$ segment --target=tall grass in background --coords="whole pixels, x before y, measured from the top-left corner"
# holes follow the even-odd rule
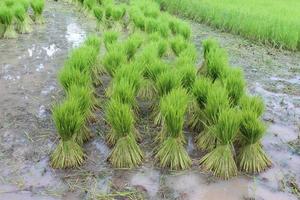
[[[173,13],[182,15],[189,18],[197,21],[206,23],[222,30],[241,35],[249,39],[273,46],[279,48],[283,48],[291,50],[300,50],[300,1],[296,0],[289,0],[288,2],[284,0],[266,0],[262,1],[258,0],[155,0],[160,4],[162,8],[167,10]]]

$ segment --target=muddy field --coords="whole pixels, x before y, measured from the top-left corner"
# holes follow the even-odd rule
[[[113,170],[106,161],[110,151],[103,139],[107,129],[103,120],[101,109],[98,113],[98,121],[92,128],[95,136],[91,142],[85,145],[88,158],[84,166],[79,169],[59,171],[51,169],[48,164],[49,154],[55,146],[58,138],[52,122],[50,111],[52,104],[63,97],[55,75],[66,59],[69,51],[83,41],[87,34],[94,31],[95,23],[81,15],[74,7],[62,2],[47,1],[45,16],[47,23],[42,26],[36,26],[34,32],[28,35],[20,35],[17,40],[0,40],[0,200],[11,199],[34,199],[38,200],[67,199],[112,199],[116,197],[120,199],[151,199],[155,200],[164,199],[197,200],[201,199],[210,200],[220,199],[229,200],[252,199],[266,199],[291,200],[300,198],[300,73],[300,53],[277,50],[252,43],[238,36],[220,32],[203,25],[191,22],[193,31],[193,38],[201,56],[201,41],[208,37],[214,37],[218,39],[223,47],[228,50],[231,64],[235,66],[243,67],[248,84],[249,92],[261,95],[265,100],[267,108],[264,118],[269,126],[268,132],[263,141],[264,148],[273,160],[273,167],[260,175],[251,177],[240,174],[239,176],[228,181],[220,181],[205,173],[200,172],[197,163],[199,157],[194,147],[192,136],[188,134],[189,141],[187,147],[188,151],[194,160],[193,168],[189,171],[173,172],[161,170],[154,165],[151,154],[152,144],[147,139],[141,144],[146,152],[146,160],[140,168],[132,170]],[[147,115],[143,115],[138,127],[146,139],[154,136],[157,130],[152,127]],[[99,93],[103,93],[103,88],[99,88]]]

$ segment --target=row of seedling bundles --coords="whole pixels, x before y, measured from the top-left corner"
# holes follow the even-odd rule
[[[33,23],[40,24],[44,23],[44,19],[42,15],[44,8],[45,3],[44,0],[4,0],[0,2],[0,38],[16,38],[18,33],[22,34],[31,32]],[[33,12],[33,16],[30,16],[29,9],[31,8]]]
[[[59,72],[58,76],[59,82],[63,89],[65,94],[65,98],[54,106],[52,110],[53,120],[57,131],[59,135],[59,143],[51,155],[51,166],[54,168],[67,168],[78,167],[83,163],[86,156],[82,147],[83,143],[87,141],[92,137],[89,128],[89,124],[95,121],[94,111],[99,107],[99,103],[95,95],[95,90],[94,85],[98,83],[96,76],[100,74],[99,65],[100,37],[92,35],[86,39],[85,43],[72,51],[68,59],[65,63],[63,67]]]
[[[139,110],[137,97],[146,99],[152,102],[151,115],[152,122],[161,127],[161,131],[156,135],[155,142],[157,147],[154,151],[154,158],[161,167],[176,170],[186,169],[192,166],[192,161],[185,148],[186,140],[184,132],[187,127],[196,134],[195,141],[197,148],[206,154],[201,158],[199,163],[202,169],[212,172],[215,176],[225,179],[237,175],[238,170],[249,173],[256,173],[264,170],[272,164],[262,148],[260,141],[265,132],[265,126],[261,118],[264,111],[263,101],[258,97],[246,94],[244,76],[239,68],[230,67],[226,53],[215,40],[209,39],[203,42],[204,54],[204,62],[198,72],[196,67],[197,51],[190,41],[191,32],[188,24],[166,13],[160,11],[159,7],[156,3],[149,1],[131,1],[121,19],[130,29],[130,34],[125,41],[120,41],[120,34],[112,30],[105,31],[103,38],[106,52],[101,62],[106,73],[112,78],[106,93],[109,99],[106,105],[106,119],[112,130],[107,135],[107,142],[113,148],[108,160],[116,168],[131,168],[142,164],[143,154],[138,142],[143,139],[135,127],[139,114]],[[110,10],[120,5],[111,4],[96,4],[107,22]],[[108,24],[102,20],[100,24]]]

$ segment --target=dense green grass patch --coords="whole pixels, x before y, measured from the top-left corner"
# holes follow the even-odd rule
[[[174,13],[182,15],[195,20],[209,24],[222,30],[227,31],[244,36],[244,37],[280,48],[284,48],[292,50],[300,50],[300,2],[296,0],[288,0],[290,1],[280,0],[275,1],[271,0],[266,0],[262,1],[258,0],[155,0],[160,3],[162,8],[166,9]]]

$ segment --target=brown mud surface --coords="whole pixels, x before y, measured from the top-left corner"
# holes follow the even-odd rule
[[[49,155],[57,143],[58,138],[50,114],[51,105],[62,98],[62,92],[57,82],[56,75],[71,49],[81,43],[89,32],[93,32],[95,25],[70,5],[62,2],[47,1],[45,14],[46,24],[42,26],[34,26],[34,32],[28,35],[21,35],[15,40],[0,40],[0,200],[9,199],[25,200],[30,199],[42,200],[63,199],[163,199],[198,200],[202,199],[209,200],[221,199],[228,200],[251,199],[265,199],[292,200],[300,197],[300,141],[299,137],[300,107],[300,53],[291,52],[278,50],[254,44],[238,36],[220,32],[203,25],[191,22],[193,31],[193,39],[199,51],[200,58],[202,54],[201,41],[208,37],[215,37],[229,53],[230,63],[234,66],[238,66],[244,69],[250,93],[262,96],[266,102],[267,108],[264,118],[269,126],[267,133],[263,141],[264,148],[273,161],[273,167],[260,175],[252,176],[241,175],[228,181],[219,181],[208,174],[200,171],[197,164],[199,156],[194,147],[192,136],[188,134],[188,141],[187,149],[194,161],[193,169],[181,172],[172,172],[156,168],[151,155],[153,146],[151,139],[158,131],[152,124],[146,113],[146,106],[142,107],[143,114],[137,125],[138,129],[146,139],[140,144],[147,155],[143,166],[132,170],[121,170],[113,169],[106,161],[110,151],[103,138],[108,130],[103,119],[103,109],[97,113],[98,121],[91,127],[95,136],[85,147],[88,158],[85,163],[80,169],[66,170],[53,170],[49,165]],[[103,98],[103,88],[99,88],[99,93]]]

